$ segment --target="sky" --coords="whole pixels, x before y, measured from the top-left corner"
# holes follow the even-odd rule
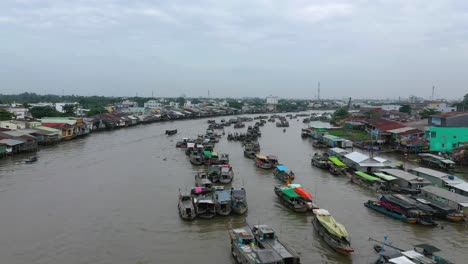
[[[435,85],[435,98],[457,99],[468,93],[468,1],[394,0],[390,1],[278,0],[189,0],[132,1],[124,0],[0,0],[0,93],[36,92],[42,94],[61,94],[123,96],[158,96],[167,97],[185,95],[191,97],[207,96],[216,97],[264,97],[271,95],[287,98],[316,99],[318,82],[321,88],[320,98],[403,98],[414,95],[429,99]]]

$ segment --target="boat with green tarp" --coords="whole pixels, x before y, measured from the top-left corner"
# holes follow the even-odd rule
[[[368,174],[361,171],[355,171],[353,175],[351,177],[351,181],[357,184],[362,185],[376,191],[377,190],[381,189],[382,186],[385,186],[385,181],[384,181],[377,177]]]
[[[347,168],[346,164],[341,161],[341,160],[334,156],[331,156],[327,159],[331,162],[328,169],[332,174],[337,175],[345,175],[346,173],[346,168]]]
[[[300,212],[303,213],[308,211],[308,205],[304,199],[303,200],[302,196],[295,192],[294,188],[290,188],[285,186],[276,186],[275,185],[274,190],[275,193],[282,202],[284,204],[289,208],[296,212]]]
[[[337,222],[331,215],[328,210],[322,209],[316,209],[312,211],[314,212],[315,216],[312,220],[312,224],[317,231],[320,236],[324,239],[327,244],[335,250],[341,253],[349,254],[355,251],[351,246],[349,235],[345,227],[341,224]]]

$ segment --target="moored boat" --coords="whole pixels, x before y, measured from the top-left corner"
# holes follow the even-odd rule
[[[222,166],[221,164],[221,172],[219,180],[220,183],[226,184],[231,183],[234,177],[234,172],[232,166],[231,166],[227,164],[223,164]]]
[[[328,158],[323,155],[321,155],[317,153],[315,153],[311,160],[311,165],[312,165],[319,168],[324,169],[328,169],[330,166],[328,159]]]
[[[38,159],[37,156],[33,156],[28,159],[24,161],[26,162],[24,163],[29,164],[36,162],[37,162]]]
[[[247,202],[246,199],[246,192],[244,188],[238,188],[240,189],[233,188],[231,189],[231,193],[232,211],[235,213],[241,215],[247,212],[248,208]]]
[[[165,133],[167,135],[173,135],[177,134],[178,130],[177,132],[177,129],[172,129],[174,130],[166,130]]]
[[[223,153],[222,152],[219,158],[219,164],[229,164],[229,154]]]
[[[354,250],[351,246],[349,235],[345,227],[341,224],[335,221],[335,220],[327,210],[323,209],[317,209],[313,211],[315,215],[312,220],[312,224],[319,234],[329,246],[335,250],[340,253],[347,254],[354,252]]]
[[[179,196],[178,208],[180,217],[186,220],[191,220],[195,219],[197,214],[196,213],[194,201],[194,197],[189,193],[180,193]]]
[[[302,198],[300,195],[295,192],[293,188],[291,188],[284,186],[275,186],[274,189],[275,194],[276,194],[283,204],[285,204],[287,207],[296,212],[302,213],[306,212],[310,209],[309,208],[307,204]]]
[[[282,258],[282,262],[275,262],[273,263],[296,264],[300,264],[300,259],[298,255],[291,249],[284,244],[279,239],[276,235],[273,229],[268,226],[269,225],[254,225],[251,230],[255,237],[255,239],[259,247],[263,249],[272,250]]]
[[[194,199],[195,203],[197,212],[197,216],[201,218],[213,218],[216,214],[215,202],[214,202],[212,198],[206,195],[201,195],[195,198]]]
[[[404,212],[399,209],[399,208],[387,203],[380,201],[369,200],[363,205],[365,206],[376,211],[391,217],[398,220],[408,223],[413,224],[417,223],[417,219],[415,218],[407,217]]]
[[[274,176],[279,180],[283,182],[291,181],[295,179],[295,176],[293,172],[291,171],[285,166],[281,164],[277,165],[276,164],[276,168],[273,171]]]
[[[216,190],[214,194],[215,205],[216,207],[216,213],[220,215],[226,216],[230,214],[232,209],[231,197],[229,192],[223,189],[219,190]]]
[[[202,170],[199,170],[195,176],[195,186],[199,187],[203,187],[210,188],[212,187],[212,183],[209,179],[207,174],[206,171]]]
[[[462,221],[466,219],[463,213],[438,202],[430,199],[431,198],[419,196],[412,196],[412,198],[421,203],[429,206],[434,209],[434,216],[440,219],[444,219],[453,222],[458,222]]]
[[[267,156],[260,154],[256,154],[255,157],[255,163],[257,167],[264,169],[271,169],[275,166],[273,162],[271,162]]]
[[[193,150],[190,154],[190,162],[195,165],[201,165],[205,162],[204,161],[202,154],[200,152]]]

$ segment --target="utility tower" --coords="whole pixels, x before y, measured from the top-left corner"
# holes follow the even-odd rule
[[[317,100],[320,100],[320,82],[318,82],[317,95]]]

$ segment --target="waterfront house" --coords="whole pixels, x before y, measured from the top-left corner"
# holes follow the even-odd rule
[[[445,113],[431,116],[428,120],[428,126],[445,127],[468,127],[468,112],[447,112],[449,113]]]
[[[6,138],[2,138],[1,134],[0,137],[0,145],[6,146],[5,147],[5,153],[8,155],[14,154],[22,152],[22,146],[24,143],[24,141],[20,140]]]
[[[345,155],[349,154],[350,153],[346,150],[341,148],[335,147],[336,148],[331,148],[327,150],[327,154],[330,156],[334,156],[340,159],[341,160],[343,160]]]
[[[421,195],[428,198],[436,201],[456,210],[462,211],[466,218],[468,215],[468,197],[449,191],[433,186],[426,186],[421,189]]]
[[[409,172],[417,176],[422,177],[430,181],[434,186],[450,190],[450,186],[453,186],[462,183],[466,182],[465,181],[453,175],[447,173],[434,170],[422,167],[418,167],[416,168],[410,169]]]
[[[38,143],[36,137],[33,136],[29,134],[34,130],[27,129],[29,130],[18,130],[4,131],[0,132],[0,138],[7,139],[17,140],[22,142],[23,143],[17,145],[17,152],[30,152],[37,151],[38,147]]]
[[[397,169],[380,169],[379,171],[388,175],[392,176],[396,178],[396,180],[392,181],[392,184],[395,184],[404,189],[411,189],[418,190],[426,186],[432,185],[432,183],[426,179],[407,172],[403,170]]]
[[[468,142],[468,127],[444,127],[434,126],[427,129],[426,131],[426,135],[429,140],[430,147],[430,151],[441,152],[450,152],[455,149],[461,146],[464,142]]]
[[[26,129],[27,127],[27,122],[23,121],[12,120],[8,120],[6,121],[0,121],[0,128],[4,128],[12,130],[21,129]]]
[[[39,145],[48,145],[58,143],[60,140],[61,130],[49,127],[43,126],[37,126],[33,129],[35,130],[29,134],[35,136],[37,140]]]
[[[353,144],[353,142],[349,140],[345,139],[336,136],[325,134],[322,138],[322,142],[328,146],[331,147],[348,148],[352,148]]]

